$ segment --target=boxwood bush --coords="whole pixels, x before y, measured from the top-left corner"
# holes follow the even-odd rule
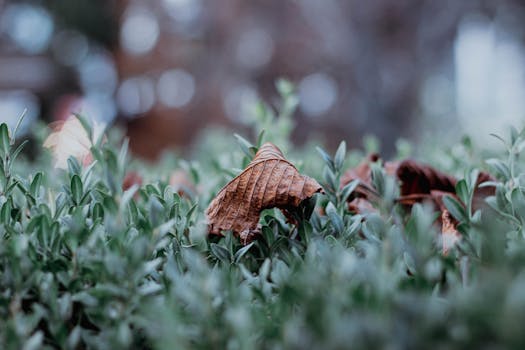
[[[185,349],[300,349],[379,348],[386,349],[521,348],[525,343],[525,242],[524,238],[525,206],[523,162],[519,155],[525,144],[524,132],[512,130],[510,138],[502,138],[502,153],[490,155],[472,148],[467,138],[459,145],[438,147],[415,155],[465,180],[458,195],[467,196],[473,192],[472,179],[478,169],[487,169],[498,178],[496,195],[487,199],[488,207],[482,211],[457,213],[462,234],[461,242],[445,256],[442,252],[432,210],[416,203],[407,214],[393,200],[396,194],[395,180],[379,170],[373,178],[381,197],[377,212],[359,215],[348,212],[346,200],[352,188],[339,188],[341,174],[365,156],[365,151],[348,151],[343,144],[335,157],[316,152],[313,143],[299,149],[290,147],[291,115],[296,102],[291,91],[281,84],[283,99],[278,112],[262,104],[255,109],[254,142],[215,131],[202,138],[189,162],[171,153],[154,165],[130,158],[118,131],[111,131],[90,148],[94,161],[88,167],[70,156],[67,170],[54,169],[49,154],[33,146],[38,151],[30,162],[19,154],[23,147],[4,123],[0,128],[0,343],[1,349]],[[278,210],[265,210],[261,217],[262,237],[245,247],[227,231],[223,237],[208,237],[204,212],[214,195],[249,162],[254,151],[266,139],[278,144],[301,172],[316,178],[327,192],[312,199],[316,207],[310,219],[291,226]],[[133,173],[143,180],[122,186],[126,176]],[[184,184],[172,180],[174,171],[187,176]],[[398,156],[403,157],[411,150],[401,142]],[[41,130],[33,137],[38,141],[49,131]],[[368,139],[366,151],[373,151],[376,144]],[[85,119],[81,119],[88,132],[92,126]]]

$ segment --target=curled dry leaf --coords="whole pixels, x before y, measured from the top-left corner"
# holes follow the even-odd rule
[[[382,165],[387,175],[391,175],[396,177],[400,184],[400,195],[396,202],[409,206],[417,203],[426,202],[430,202],[435,204],[436,209],[442,209],[442,199],[443,195],[447,194],[455,197],[455,188],[457,179],[430,166],[411,160],[405,160],[401,162],[386,162]],[[347,171],[343,176],[341,180],[341,187],[356,179],[360,180],[360,183],[354,192],[354,196],[348,197],[350,211],[354,211],[357,207],[354,202],[356,197],[371,201],[376,197],[371,180],[371,171],[370,164],[380,159],[377,154],[372,154],[360,164],[356,167]],[[495,191],[495,186],[480,187],[479,185],[488,181],[494,181],[494,179],[490,174],[480,171],[477,181],[473,199],[473,210],[479,209],[483,204],[486,197],[494,195]]]
[[[322,192],[322,188],[314,179],[300,174],[292,163],[286,160],[280,150],[274,145],[266,142],[259,150],[252,161],[243,172],[228,183],[217,195],[210,204],[206,212],[209,225],[209,233],[219,235],[223,231],[230,230],[245,242],[253,237],[256,233],[261,210],[275,207],[285,210],[290,210],[299,206],[301,202],[318,192]]]
[[[416,203],[426,203],[432,205],[436,211],[440,211],[441,215],[435,222],[441,229],[442,251],[444,255],[448,254],[449,250],[458,242],[461,236],[457,229],[458,222],[450,215],[443,202],[444,195],[451,196],[461,202],[456,195],[455,190],[457,179],[430,166],[411,160],[405,160],[399,163],[393,162],[385,162],[383,166],[386,173],[395,176],[399,182],[400,192],[397,202],[409,208]],[[348,198],[348,209],[352,212],[364,214],[376,211],[372,204],[375,197],[375,191],[372,185],[370,164],[380,159],[377,154],[373,154],[356,167],[347,171],[341,179],[342,186],[357,178],[361,182],[355,191],[355,195]],[[489,174],[484,172],[480,172],[477,179],[472,200],[472,207],[474,211],[481,208],[485,205],[485,198],[495,194],[495,186],[489,186],[479,187],[482,183],[496,180]]]

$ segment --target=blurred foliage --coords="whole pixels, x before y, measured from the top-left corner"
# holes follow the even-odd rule
[[[477,169],[488,166],[499,179],[496,196],[488,198],[489,208],[476,212],[447,203],[450,211],[461,223],[462,241],[446,255],[442,255],[441,242],[433,224],[435,216],[426,206],[415,205],[410,214],[394,204],[394,179],[375,168],[373,182],[382,199],[377,203],[379,213],[353,215],[348,212],[346,200],[356,186],[354,182],[341,189],[338,180],[349,164],[361,160],[363,153],[347,151],[344,141],[333,156],[321,149],[290,149],[323,185],[327,195],[316,197],[317,205],[310,219],[291,226],[277,210],[266,210],[261,217],[262,238],[244,247],[230,233],[220,238],[207,238],[204,211],[214,194],[243,167],[264,139],[288,146],[289,124],[285,118],[293,101],[284,89],[281,109],[277,112],[264,105],[258,106],[260,118],[254,128],[255,142],[238,136],[239,147],[234,145],[235,137],[209,136],[190,162],[174,157],[151,167],[129,158],[126,144],[117,133],[109,132],[108,140],[90,148],[95,161],[86,168],[70,157],[68,170],[51,169],[48,155],[43,155],[32,164],[16,158],[22,146],[15,139],[16,133],[2,124],[0,134],[0,345],[3,349],[76,348],[116,349],[127,348],[219,348],[238,349],[261,348],[291,349],[388,348],[395,349],[520,348],[525,342],[521,326],[525,313],[525,230],[524,162],[519,158],[525,144],[525,131],[512,130],[510,140],[502,139],[506,152],[485,161],[473,156],[456,163],[450,152],[427,153],[426,162],[438,162],[447,155],[456,172],[465,174],[457,193],[460,199],[471,198]],[[170,172],[183,169],[196,187],[195,193],[179,192],[169,182]],[[123,190],[123,180],[130,171],[137,171],[145,180]],[[411,151],[409,145],[399,142],[400,157]],[[377,140],[367,139],[369,150],[377,148]]]

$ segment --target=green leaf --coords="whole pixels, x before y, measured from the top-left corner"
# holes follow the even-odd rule
[[[41,331],[37,331],[30,337],[26,340],[22,348],[24,350],[37,350],[41,348],[44,338],[44,333]]]
[[[323,180],[324,178],[326,184],[329,188],[330,192],[335,193],[338,187],[337,180],[336,182],[336,177],[332,171],[329,167],[325,167],[323,170]]]
[[[257,148],[260,148],[262,145],[264,141],[265,131],[265,129],[262,129],[258,136],[257,143]]]
[[[230,264],[231,262],[231,258],[230,253],[228,249],[222,246],[215,243],[211,243],[210,245],[210,249],[213,256],[219,260],[226,264]]]
[[[0,218],[1,222],[0,223],[4,225],[8,225],[10,223],[11,217],[11,211],[12,207],[11,206],[10,201],[6,201],[2,206],[2,207],[0,210]]]
[[[379,164],[375,163],[374,162],[371,166],[371,174],[372,182],[374,187],[381,196],[385,195],[386,186],[385,185],[385,179],[382,168],[381,168]]]
[[[187,220],[189,221],[192,217],[193,214],[198,206],[198,203],[195,203],[188,211],[186,215]]]
[[[464,207],[458,200],[448,195],[443,196],[443,201],[447,209],[452,215],[456,219],[461,222],[467,222],[468,220],[468,216]]]
[[[129,138],[126,138],[123,143],[118,156],[118,166],[120,171],[123,172],[126,168],[127,159],[129,147]]]
[[[514,210],[515,216],[519,218],[523,224],[524,222],[525,224],[525,196],[522,191],[518,188],[516,188],[512,190],[511,195],[512,206]]]
[[[75,174],[75,175],[72,176],[71,181],[70,187],[73,201],[76,205],[79,205],[83,195],[83,186],[82,181],[79,176]]]
[[[338,214],[334,205],[330,202],[329,202],[326,208],[326,212],[332,224],[335,229],[337,234],[342,234],[344,231],[344,224],[342,219],[339,214]]]
[[[70,176],[71,175],[81,175],[82,171],[81,165],[80,164],[76,158],[72,156],[70,156],[67,160],[68,168]]]
[[[317,152],[320,154],[323,159],[325,163],[334,174],[336,171],[336,170],[334,162],[327,152],[325,151],[320,147],[316,147]]]
[[[356,179],[345,185],[341,191],[341,201],[342,203],[346,202],[351,194],[352,194],[359,184],[360,180]]]
[[[0,126],[0,146],[1,156],[4,157],[8,155],[9,153],[10,147],[10,143],[9,130],[7,124],[3,123]]]
[[[510,169],[504,162],[500,160],[495,158],[492,158],[485,161],[489,166],[495,173],[506,181],[508,181],[511,177],[511,173]]]
[[[455,187],[455,190],[457,195],[463,203],[469,203],[470,199],[469,191],[467,187],[467,184],[465,179],[461,179],[463,180],[458,181]]]
[[[90,142],[93,142],[93,128],[91,120],[77,113],[74,113],[74,115],[79,121],[86,132],[87,132]]]
[[[255,243],[256,242],[253,242],[249,244],[240,249],[235,253],[234,258],[235,263],[238,263],[242,258],[250,249]]]
[[[38,196],[40,188],[42,181],[43,176],[42,172],[37,172],[39,173],[36,173],[30,185],[30,189],[29,191],[32,196],[36,198]]]
[[[519,135],[519,133],[517,129],[513,126],[510,126],[511,140],[511,144],[514,145],[518,139]]]
[[[15,150],[15,151],[12,152],[11,157],[11,164],[16,159],[25,146],[29,141],[28,140],[24,140]]]
[[[103,219],[104,215],[104,209],[101,203],[98,202],[94,204],[92,211],[92,216],[94,220],[101,219]]]
[[[24,109],[18,120],[13,132],[11,139],[11,145],[13,145],[16,140],[16,135],[18,131],[20,126],[25,118],[25,117],[27,113],[27,109]]]
[[[334,162],[335,168],[339,171],[340,171],[343,165],[345,159],[346,151],[346,142],[342,141],[339,146],[334,157]]]
[[[234,134],[234,136],[237,140],[238,143],[245,155],[251,159],[255,156],[257,148],[247,140],[241,136],[237,134]]]

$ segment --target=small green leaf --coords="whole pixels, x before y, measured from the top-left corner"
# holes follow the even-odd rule
[[[231,258],[230,253],[228,249],[222,246],[215,243],[211,243],[210,245],[210,249],[213,256],[224,263],[229,264],[231,263]]]
[[[9,154],[10,147],[10,143],[9,130],[7,124],[3,123],[0,126],[0,146],[1,156],[4,157]]]
[[[0,223],[4,225],[8,225],[11,219],[11,206],[10,201],[6,201],[2,206],[2,207],[0,210]]]
[[[242,258],[250,249],[255,243],[256,242],[253,242],[240,249],[235,253],[234,258],[235,263],[238,263]]]
[[[236,138],[238,143],[245,155],[251,159],[255,156],[257,148],[247,140],[241,136],[237,134],[234,134],[235,139]]]
[[[336,177],[332,171],[329,167],[325,167],[323,171],[323,180],[324,178],[326,184],[329,188],[330,192],[332,192],[332,193],[336,191],[338,187],[336,179]]]
[[[334,162],[335,168],[339,171],[340,171],[344,162],[346,154],[346,142],[342,141],[339,146],[334,157]]]
[[[30,191],[29,191],[32,196],[36,198],[38,195],[42,181],[43,176],[42,172],[38,172],[34,177],[31,183],[30,187]]]
[[[94,220],[96,220],[100,218],[102,219],[104,216],[104,211],[103,207],[101,203],[97,202],[93,207],[92,212],[92,216]]]
[[[257,148],[260,148],[262,145],[264,141],[265,132],[265,128],[264,130],[263,128],[259,134],[257,141]]]
[[[511,172],[509,167],[502,161],[498,159],[493,158],[485,161],[489,166],[496,174],[497,175],[501,177],[506,181],[510,179],[511,177]]]
[[[81,165],[80,164],[76,158],[72,156],[70,156],[67,160],[68,168],[70,176],[71,175],[81,175],[82,171]]]
[[[465,209],[463,205],[456,199],[448,195],[447,195],[443,197],[443,201],[445,205],[448,210],[453,216],[455,218],[460,222],[464,222],[468,221],[468,217]]]
[[[382,168],[376,163],[373,163],[371,167],[371,172],[372,182],[374,187],[382,197],[385,193],[386,186],[385,185],[385,179]]]
[[[15,150],[15,151],[12,152],[11,157],[11,162],[15,162],[14,161],[18,156],[25,146],[29,141],[28,140],[24,140]]]
[[[27,109],[24,109],[18,120],[13,132],[11,139],[11,145],[13,145],[16,139],[16,135],[18,131],[20,126],[25,118],[25,117],[27,113]]]
[[[338,214],[334,205],[330,202],[329,202],[326,208],[326,212],[332,224],[335,229],[337,234],[340,234],[344,232],[344,224],[342,219],[339,214]]]
[[[316,149],[323,159],[325,163],[329,168],[332,172],[334,172],[336,171],[334,162],[327,152],[325,151],[320,147],[316,147]]]
[[[467,186],[466,179],[461,179],[463,180],[458,181],[455,187],[455,190],[457,195],[463,203],[469,203],[469,192]]]
[[[352,194],[359,184],[360,180],[356,179],[345,185],[341,191],[341,202],[345,203],[351,194]]]
[[[76,205],[80,204],[83,194],[83,187],[82,182],[79,176],[75,174],[75,175],[72,176],[71,181],[71,188],[70,186],[73,201]]]
[[[91,143],[93,140],[93,128],[91,120],[77,113],[74,113],[74,115],[79,121],[84,129],[87,133],[90,141]]]

